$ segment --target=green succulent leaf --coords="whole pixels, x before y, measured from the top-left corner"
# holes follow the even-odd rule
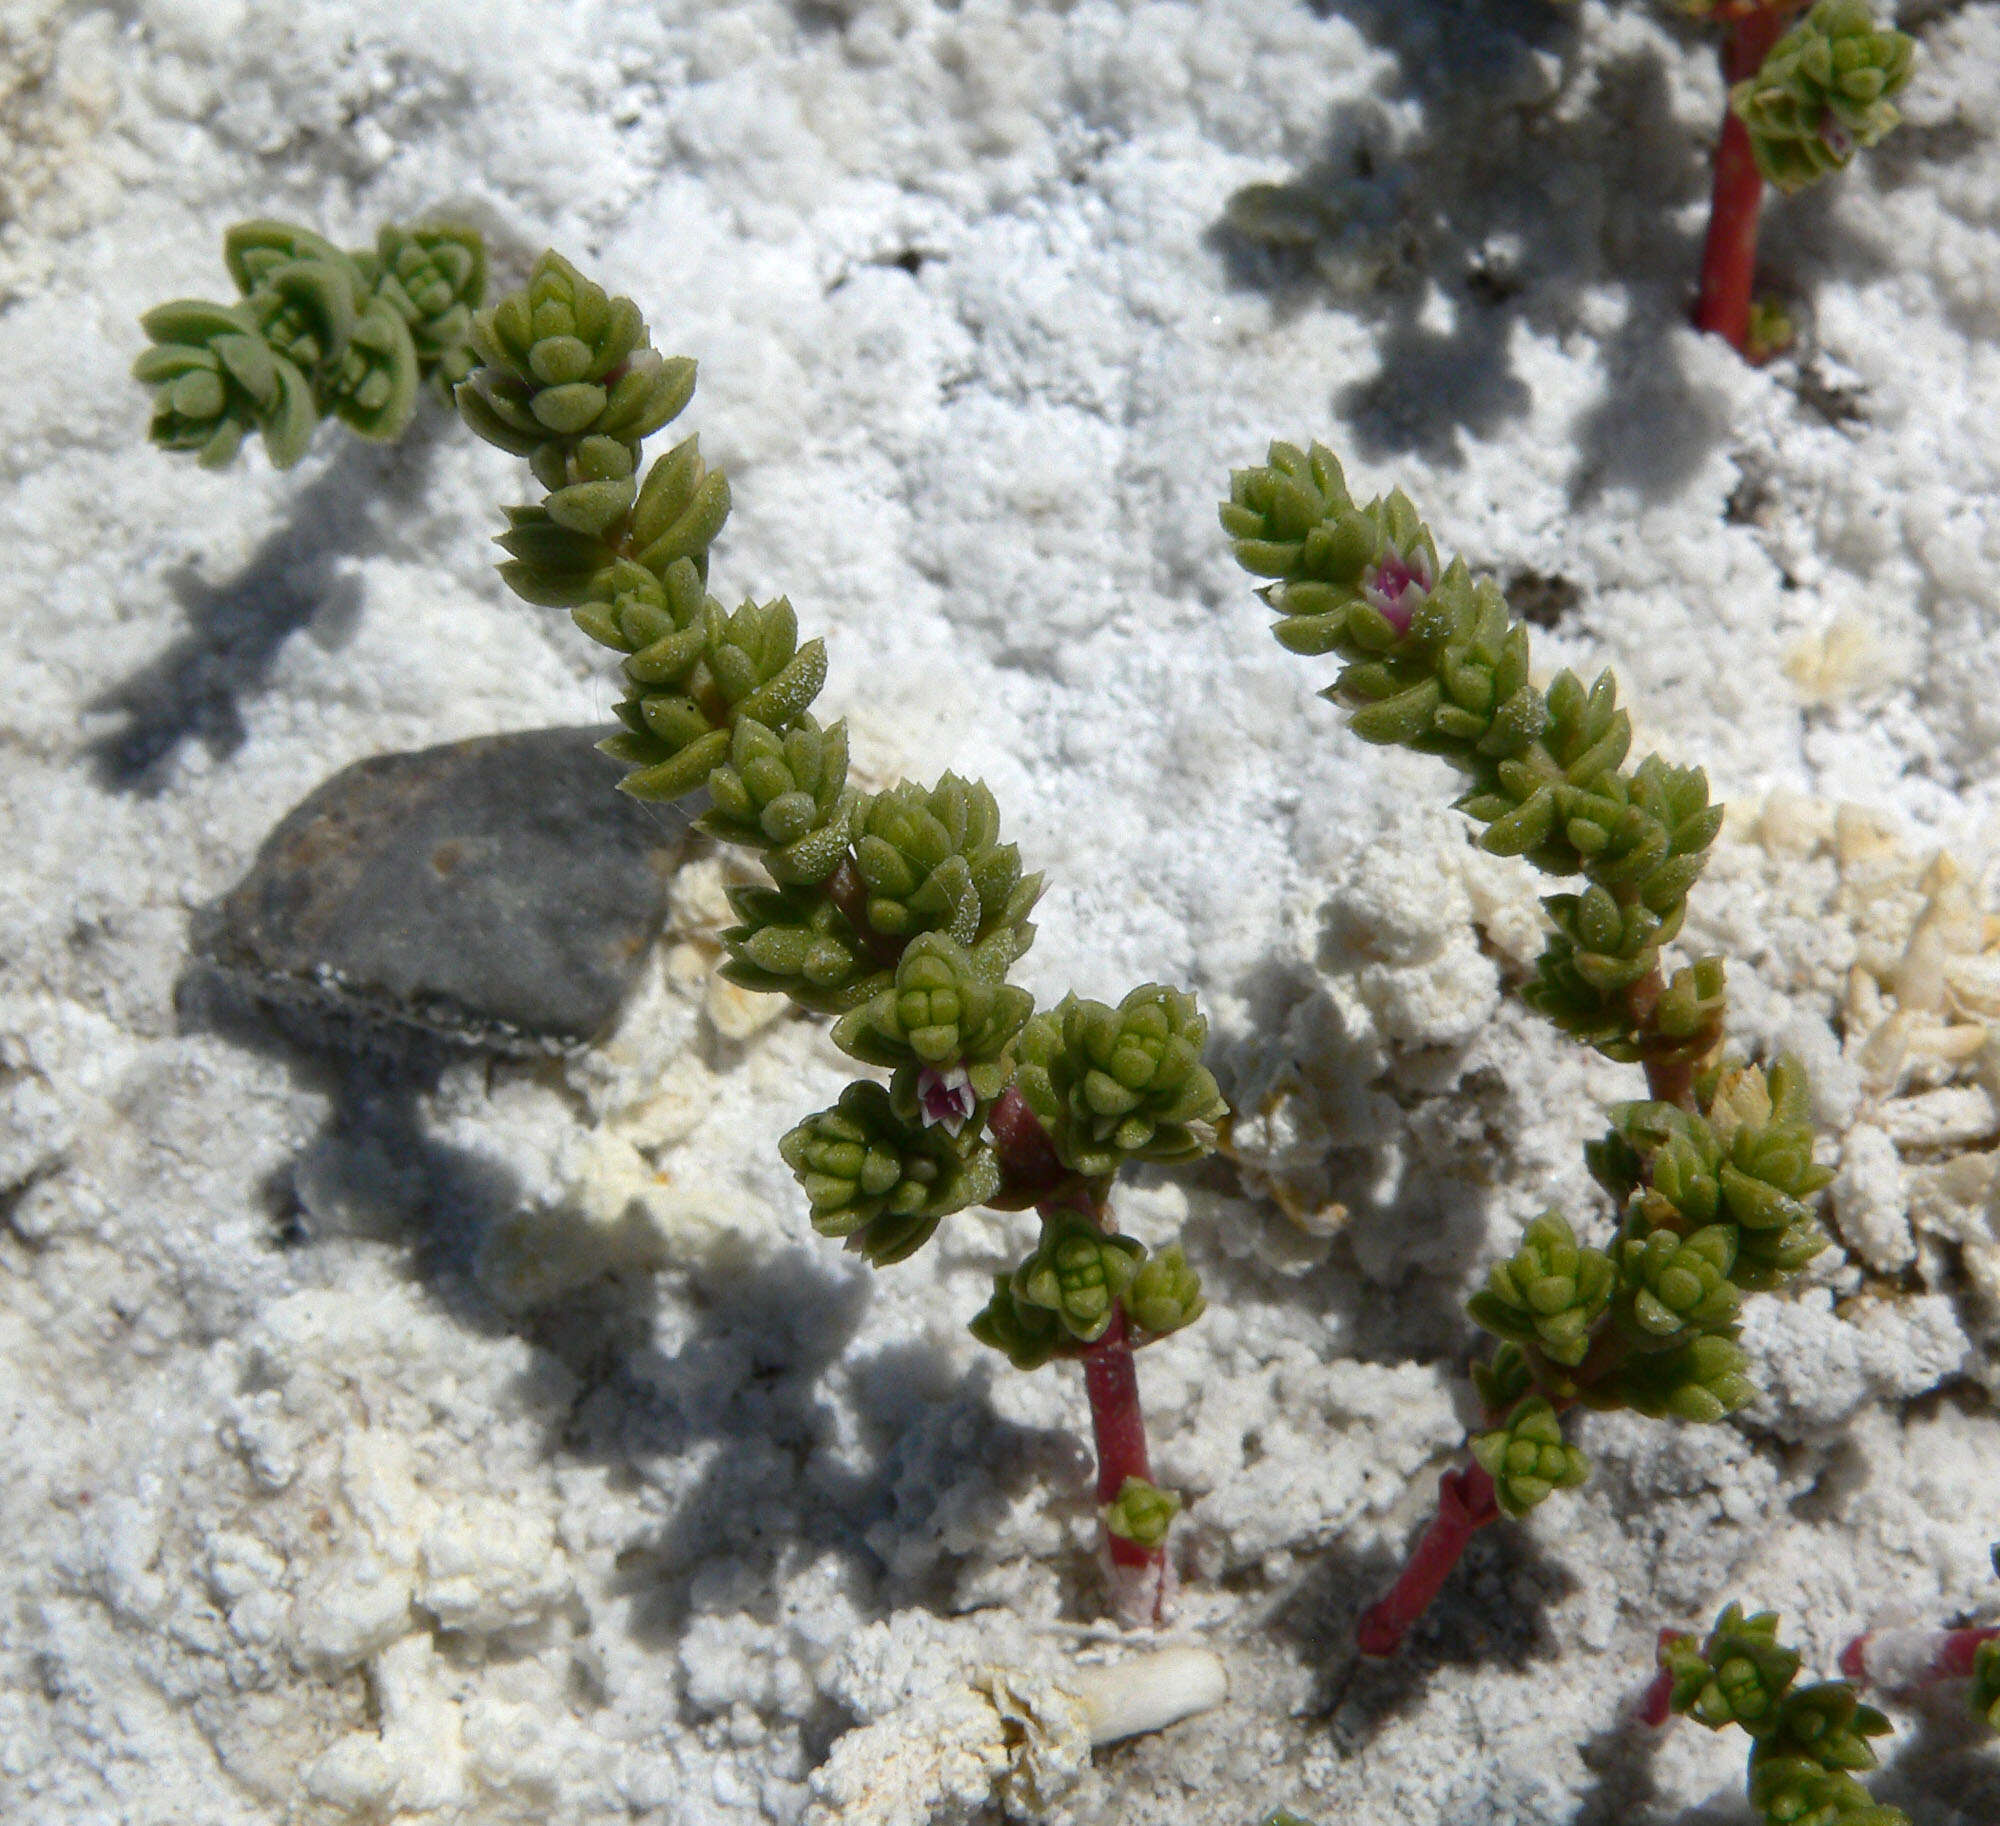
[[[811,1012],[839,1015],[889,986],[889,973],[872,965],[837,906],[819,888],[738,886],[727,890],[730,903],[741,924],[723,931],[722,941],[729,956],[721,974],[745,989],[786,994]]]
[[[1723,1610],[1705,1642],[1697,1647],[1691,1637],[1676,1638],[1660,1647],[1661,1664],[1672,1674],[1671,1709],[1717,1730],[1736,1723],[1756,1738],[1770,1737],[1777,1729],[1783,1700],[1799,1670],[1800,1656],[1777,1640],[1779,1618],[1774,1611],[1745,1616],[1740,1605],[1733,1602]]]
[[[1036,1248],[1013,1273],[1009,1285],[1016,1302],[1051,1312],[1070,1339],[1080,1344],[1094,1343],[1107,1329],[1120,1301],[1135,1279],[1146,1252],[1133,1238],[1103,1232],[1091,1218],[1077,1211],[1060,1209],[1044,1213],[1041,1237]]]
[[[1758,1392],[1747,1374],[1750,1358],[1730,1333],[1716,1332],[1698,1336],[1676,1349],[1632,1355],[1608,1375],[1580,1393],[1585,1404],[1597,1408],[1629,1408],[1653,1419],[1672,1417],[1696,1424],[1715,1423],[1752,1402]]]
[[[487,270],[483,240],[475,230],[447,224],[412,229],[390,224],[379,232],[370,278],[374,294],[398,315],[409,332],[421,379],[447,396],[478,361],[470,342],[472,317],[483,301]]]
[[[372,302],[361,314],[342,350],[322,367],[316,379],[317,405],[333,412],[360,435],[373,441],[393,441],[406,430],[415,410],[419,377],[417,356],[407,325],[386,303]]]
[[[833,1042],[860,1062],[893,1068],[912,1064],[942,1069],[997,1060],[1032,1011],[1032,996],[996,978],[971,951],[944,933],[923,933],[906,947],[897,963],[892,982],[834,1024]]]
[[[1579,1246],[1568,1222],[1552,1210],[1531,1223],[1516,1254],[1490,1271],[1486,1288],[1467,1303],[1473,1321],[1502,1339],[1534,1344],[1553,1361],[1572,1367],[1581,1364],[1590,1347],[1592,1326],[1609,1307],[1616,1279],[1613,1263],[1603,1251]]]
[[[1974,1711],[1984,1717],[1993,1729],[2000,1730],[2000,1637],[1983,1642],[1976,1651],[1968,1698]]]
[[[1182,1247],[1175,1244],[1146,1258],[1125,1295],[1126,1312],[1141,1344],[1166,1336],[1194,1322],[1207,1309],[1197,1272],[1187,1263]]]
[[[905,1122],[894,1110],[886,1087],[866,1081],[849,1085],[833,1108],[810,1117],[782,1137],[779,1150],[807,1193],[814,1227],[881,1267],[906,1259],[928,1240],[944,1216],[989,1198],[999,1189],[1001,1174],[990,1150],[982,1147],[961,1155],[943,1136]]]
[[[561,257],[548,251],[537,259],[526,287],[473,315],[466,336],[478,360],[456,392],[461,411],[475,434],[515,454],[529,457],[538,477],[552,489],[577,443],[586,438],[606,438],[625,446],[634,467],[642,439],[675,417],[692,395],[695,365],[683,357],[668,361],[651,347],[643,318],[632,300],[611,296]],[[667,560],[648,566],[664,572]]]
[[[1908,34],[1878,26],[1867,0],[1819,0],[1803,18],[1773,46],[1757,74],[1732,88],[1730,106],[1748,129],[1755,161],[1765,178],[1790,194],[1849,164],[1855,150],[1877,144],[1902,118],[1890,99],[1909,82],[1916,43]]]
[[[738,715],[731,726],[729,757],[706,777],[712,806],[695,824],[706,834],[763,851],[769,872],[782,883],[811,884],[823,881],[846,853],[853,796],[846,787],[847,741],[844,722],[823,731],[811,715],[803,714],[781,735],[750,716]]]
[[[1208,1026],[1189,995],[1156,983],[1133,989],[1116,1008],[1073,996],[1027,1023],[1016,1045],[1018,1090],[1047,1131],[1066,1167],[1088,1178],[1106,1177],[1129,1159],[1181,1162],[1213,1151],[1216,1126],[1228,1112],[1213,1077],[1199,1061]]]
[[[1018,1299],[1009,1274],[995,1276],[992,1297],[968,1327],[976,1339],[1001,1352],[1017,1370],[1031,1371],[1059,1357],[1074,1356],[1078,1348],[1054,1311]]]
[[[1127,1477],[1123,1483],[1115,1500],[1102,1511],[1102,1520],[1107,1533],[1150,1550],[1163,1546],[1173,1521],[1183,1507],[1181,1498],[1175,1493],[1137,1477]]]
[[[1023,876],[1017,846],[1000,843],[998,807],[985,785],[947,773],[930,789],[908,781],[860,801],[852,825],[854,864],[866,891],[866,918],[872,932],[890,939],[912,939],[923,932],[938,932],[981,954],[1000,973],[1027,950],[1034,931],[1026,917],[1041,889],[1041,876]]]
[[[1496,1497],[1503,1512],[1518,1519],[1525,1516],[1558,1488],[1575,1488],[1588,1478],[1588,1463],[1582,1451],[1564,1441],[1559,1418],[1548,1399],[1537,1394],[1519,1402],[1502,1426],[1475,1436],[1470,1444],[1475,1459],[1494,1481]]]

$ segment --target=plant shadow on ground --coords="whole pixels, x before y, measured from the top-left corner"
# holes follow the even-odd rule
[[[1523,333],[1557,345],[1585,333],[1599,337],[1600,393],[1570,427],[1572,503],[1626,488],[1651,501],[1670,497],[1699,469],[1728,426],[1727,399],[1683,367],[1684,344],[1669,333],[1688,318],[1702,239],[1692,206],[1707,192],[1710,140],[1675,125],[1672,70],[1656,45],[1622,52],[1588,72],[1579,67],[1575,15],[1541,0],[1437,0],[1425,6],[1382,0],[1315,0],[1316,14],[1346,20],[1396,63],[1379,96],[1339,111],[1322,154],[1284,184],[1240,190],[1208,237],[1235,288],[1267,292],[1283,317],[1335,303],[1372,327],[1378,371],[1342,387],[1332,405],[1361,456],[1378,461],[1415,454],[1444,467],[1464,464],[1469,442],[1495,438],[1535,404],[1516,352]],[[1888,270],[1892,252],[1850,226],[1834,183],[1766,208],[1763,268],[1784,294],[1803,295],[1828,271],[1853,279]],[[1688,55],[1712,55],[1711,36],[1687,25]],[[1415,132],[1397,127],[1390,109],[1416,111]],[[1552,57],[1562,70],[1552,93],[1542,72]]]
[[[1879,1802],[1900,1807],[1917,1826],[1989,1826],[2000,1817],[2000,1761],[1995,1758],[1993,1733],[1965,1702],[1964,1686],[1953,1686],[1928,1697],[1920,1712],[1895,1716],[1896,1734],[1880,1741],[1883,1769],[1864,1779]]]
[[[1272,1634],[1290,1643],[1317,1669],[1310,1709],[1327,1721],[1333,1744],[1345,1758],[1362,1753],[1387,1724],[1415,1708],[1442,1667],[1477,1667],[1518,1672],[1559,1658],[1562,1646],[1547,1621],[1545,1609],[1577,1590],[1574,1575],[1544,1553],[1528,1531],[1502,1522],[1477,1533],[1450,1579],[1396,1655],[1378,1660],[1361,1657],[1352,1644],[1358,1616],[1385,1593],[1401,1569],[1402,1555],[1379,1546],[1358,1552],[1340,1545],[1326,1550],[1271,1617]]]
[[[217,584],[204,583],[191,562],[169,573],[166,584],[182,605],[188,626],[165,650],[90,703],[90,712],[119,715],[123,722],[88,745],[97,780],[109,791],[151,796],[166,787],[181,749],[197,740],[218,760],[233,754],[247,738],[244,704],[266,688],[286,640],[312,622],[333,642],[339,642],[360,611],[360,586],[343,568],[347,561],[379,553],[392,545],[394,519],[422,494],[448,421],[443,409],[430,402],[395,446],[370,445],[346,433],[317,476],[291,496],[280,523],[232,578]]]
[[[1016,1426],[993,1411],[985,1366],[968,1376],[941,1344],[906,1340],[852,1353],[875,1295],[869,1274],[842,1270],[813,1249],[794,1246],[755,1263],[697,1269],[681,1278],[679,1307],[692,1321],[633,1337],[628,1348],[599,1355],[549,1450],[570,1461],[608,1465],[659,1491],[667,1518],[650,1537],[627,1545],[618,1564],[635,1637],[652,1646],[673,1646],[696,1611],[741,1611],[777,1623],[780,1578],[830,1559],[843,1590],[865,1611],[908,1603],[951,1610],[958,1566],[998,1533],[1026,1490],[1074,1484],[1083,1507],[1087,1466],[1071,1433]],[[589,1294],[538,1314],[530,1333],[571,1362],[576,1337],[590,1338]]]
[[[777,1623],[778,1576],[830,1556],[862,1611],[907,1603],[959,1610],[955,1582],[1030,1489],[1075,1487],[1078,1514],[1088,1513],[1088,1461],[1072,1430],[1016,1426],[993,1410],[987,1365],[969,1375],[940,1344],[904,1341],[852,1354],[875,1291],[871,1274],[838,1266],[826,1247],[785,1246],[761,1258],[665,1265],[681,1296],[665,1319],[652,1273],[611,1274],[522,1312],[501,1309],[481,1288],[474,1272],[482,1239],[523,1204],[526,1192],[509,1166],[432,1134],[424,1108],[448,1067],[469,1057],[466,1047],[321,1011],[264,1002],[210,966],[191,965],[176,991],[181,1030],[207,1032],[281,1064],[298,1085],[332,1105],[321,1130],[261,1188],[280,1242],[303,1249],[317,1238],[295,1181],[309,1159],[322,1208],[352,1186],[355,1221],[339,1233],[408,1245],[414,1269],[444,1311],[476,1334],[520,1336],[559,1359],[577,1380],[577,1396],[546,1441],[553,1458],[616,1467],[659,1491],[667,1520],[650,1536],[627,1545],[618,1564],[635,1637],[654,1647],[671,1647],[697,1611],[740,1611]],[[493,1071],[537,1070],[537,1065],[494,1061]],[[1077,1565],[1078,1603],[1090,1570]]]

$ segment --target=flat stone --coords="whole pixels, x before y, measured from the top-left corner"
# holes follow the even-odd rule
[[[614,790],[622,768],[594,750],[605,728],[567,728],[488,737],[356,762],[317,788],[274,828],[242,882],[196,921],[195,954],[261,998],[424,1031],[489,1050],[515,1054],[561,1051],[587,1044],[608,1030],[666,916],[668,880],[684,842],[688,818],[676,808],[642,804]]]

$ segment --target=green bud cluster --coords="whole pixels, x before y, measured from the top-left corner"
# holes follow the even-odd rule
[[[1496,1499],[1504,1513],[1520,1519],[1557,1489],[1576,1487],[1588,1479],[1588,1463],[1582,1451],[1564,1441],[1559,1416],[1545,1397],[1531,1396],[1519,1403],[1501,1427],[1475,1435],[1470,1443],[1474,1458],[1494,1481]]]
[[[1705,1642],[1683,1634],[1663,1638],[1658,1661],[1670,1678],[1669,1709],[1717,1730],[1736,1724],[1750,1736],[1749,1787],[1751,1802],[1768,1826],[1910,1826],[1900,1810],[1878,1805],[1853,1776],[1877,1765],[1870,1739],[1889,1731],[1882,1713],[1861,1703],[1851,1682],[1835,1681],[1796,1687],[1800,1656],[1777,1640],[1777,1614],[1766,1611],[1746,1618],[1734,1602],[1722,1612]]]
[[[1705,1076],[1696,1086],[1705,1114],[1655,1102],[1615,1106],[1610,1133],[1587,1151],[1592,1171],[1626,1210],[1624,1245],[1628,1250],[1653,1248],[1652,1237],[1662,1231],[1688,1237],[1711,1226],[1732,1232],[1733,1255],[1721,1272],[1742,1291],[1771,1291],[1781,1286],[1828,1243],[1815,1212],[1817,1198],[1834,1174],[1814,1161],[1809,1085],[1802,1063],[1787,1054],[1767,1070],[1733,1066]]]
[[[1741,1295],[1777,1289],[1827,1244],[1813,1202],[1833,1175],[1812,1160],[1808,1081],[1797,1059],[1784,1057],[1768,1070],[1732,1067],[1708,1073],[1696,1083],[1706,1114],[1652,1101],[1619,1105],[1607,1136],[1587,1151],[1594,1174],[1623,1206],[1624,1221],[1610,1253],[1579,1246],[1567,1221],[1550,1212],[1531,1225],[1516,1255],[1492,1269],[1486,1286],[1468,1302],[1469,1316],[1504,1343],[1474,1378],[1487,1413],[1503,1416],[1531,1392],[1604,1410],[1621,1408],[1698,1423],[1716,1422],[1755,1399],[1747,1354],[1736,1341]]]
[[[857,809],[853,830],[855,868],[866,888],[866,917],[870,930],[894,938],[909,938],[926,931],[946,932],[966,946],[1006,950],[1041,889],[1041,876],[1022,876],[1017,847],[1000,843],[998,807],[986,786],[947,773],[934,788],[904,782],[869,799]]]
[[[641,440],[677,416],[692,396],[696,365],[688,358],[663,359],[650,345],[643,317],[631,299],[611,296],[552,251],[537,259],[527,286],[474,317],[470,337],[481,362],[460,395],[461,411],[478,436],[529,460],[538,480],[552,492],[546,508],[553,523],[581,532],[602,533],[633,507],[637,492],[633,477]],[[622,464],[603,446],[623,451]]]
[[[1856,150],[1877,144],[1902,118],[1890,98],[1906,85],[1914,62],[1915,40],[1902,32],[1878,27],[1868,0],[1818,0],[1805,17],[1775,44],[1755,75],[1733,87],[1729,104],[1747,128],[1759,171],[1782,190],[1790,194],[1847,165]]]
[[[1617,1273],[1610,1258],[1600,1250],[1579,1247],[1570,1225],[1553,1210],[1531,1223],[1514,1258],[1493,1267],[1486,1288],[1467,1303],[1473,1320],[1502,1339],[1534,1344],[1551,1361],[1573,1367],[1582,1362],[1590,1347],[1592,1329],[1609,1305]]]
[[[1324,695],[1350,710],[1350,727],[1365,740],[1442,756],[1470,777],[1457,806],[1485,828],[1480,842],[1491,853],[1521,855],[1548,874],[1585,879],[1583,889],[1546,900],[1554,928],[1527,1000],[1561,1026],[1617,1060],[1705,1057],[1721,1032],[1722,964],[1707,958],[1657,989],[1660,948],[1679,932],[1686,900],[1722,820],[1702,773],[1648,757],[1626,771],[1632,731],[1609,672],[1588,687],[1564,670],[1542,692],[1530,680],[1530,635],[1490,578],[1474,578],[1461,559],[1442,566],[1432,536],[1402,492],[1357,505],[1330,450],[1277,443],[1264,466],[1236,472],[1221,517],[1240,565],[1271,582],[1263,593],[1279,613],[1276,637],[1293,652],[1337,655],[1347,663]]]
[[[1128,1477],[1121,1486],[1117,1498],[1102,1511],[1106,1532],[1147,1548],[1158,1548],[1165,1540],[1172,1522],[1183,1506],[1178,1494],[1137,1477]]]
[[[914,939],[898,959],[892,983],[835,1022],[834,1043],[856,1060],[905,1072],[923,1066],[945,1069],[963,1066],[983,1101],[997,1097],[1006,1077],[1001,1054],[1032,1012],[1032,996],[994,975],[989,963],[944,933],[926,932]]]
[[[343,251],[319,235],[291,223],[256,219],[233,226],[225,236],[225,262],[241,293],[233,305],[186,299],[159,306],[140,319],[153,344],[134,364],[134,376],[153,389],[152,440],[166,449],[193,451],[208,468],[229,463],[248,434],[257,431],[274,466],[289,467],[301,458],[321,417],[333,415],[367,439],[391,441],[407,429],[422,382],[447,392],[469,369],[472,314],[485,289],[485,259],[482,239],[469,228],[385,226],[374,250]]]
[[[814,1227],[880,1267],[904,1260],[927,1242],[944,1216],[994,1195],[1000,1185],[999,1167],[989,1149],[959,1151],[941,1128],[912,1124],[896,1111],[887,1088],[868,1080],[849,1084],[834,1107],[807,1118],[782,1138],[779,1152],[798,1177],[808,1197]]]
[[[1150,1342],[1192,1323],[1206,1307],[1197,1277],[1178,1245],[1153,1255],[1133,1238],[1106,1232],[1084,1212],[1058,1207],[1045,1209],[1038,1246],[1011,1274],[996,1276],[992,1298],[971,1326],[975,1337],[1004,1353],[1018,1368],[1032,1369],[1056,1358],[1078,1355],[1103,1337],[1121,1306],[1138,1343]]]
[[[1116,1008],[1072,996],[1027,1024],[1018,1041],[1018,1090],[1049,1134],[1069,1169],[1091,1180],[1108,1176],[1129,1160],[1183,1162],[1213,1151],[1216,1125],[1228,1111],[1212,1075],[1199,1061],[1208,1026],[1189,995],[1161,985],[1148,983],[1131,991]]]

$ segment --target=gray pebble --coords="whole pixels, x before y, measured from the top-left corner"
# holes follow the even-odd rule
[[[664,920],[669,876],[683,846],[688,819],[679,809],[639,803],[614,790],[622,768],[593,749],[605,729],[572,727],[487,737],[358,762],[321,785],[275,827],[243,881],[195,922],[196,955],[261,998],[431,1033],[493,1051],[522,1055],[570,1049],[600,1037],[610,1026]]]

